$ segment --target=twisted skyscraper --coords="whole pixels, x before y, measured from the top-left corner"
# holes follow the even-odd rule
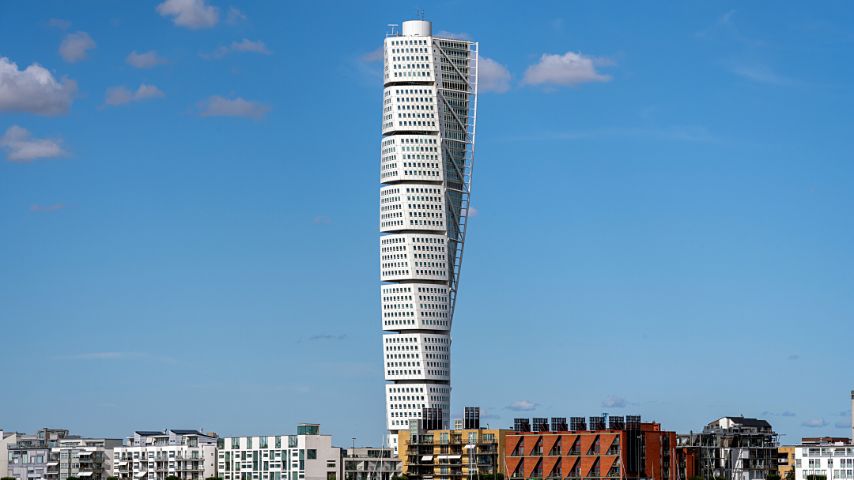
[[[457,296],[469,207],[476,121],[478,44],[467,40],[432,36],[431,23],[423,20],[404,21],[401,32],[391,30],[384,42],[384,83],[380,180],[380,214],[381,296],[387,424],[395,448],[397,431],[409,428],[410,419],[421,419],[424,408],[432,416],[437,415],[443,427],[447,428],[450,409],[451,349],[450,333]]]

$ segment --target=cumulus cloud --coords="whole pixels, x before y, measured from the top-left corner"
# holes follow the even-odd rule
[[[814,418],[803,421],[801,425],[805,427],[814,428],[819,428],[824,427],[828,425],[828,423],[825,419],[821,418]]]
[[[270,111],[270,107],[262,103],[246,100],[240,97],[230,99],[220,96],[215,95],[208,98],[200,103],[200,115],[205,117],[218,116],[243,117],[258,119],[263,117]]]
[[[478,91],[503,93],[508,91],[510,88],[511,75],[508,69],[503,65],[490,58],[484,57],[480,57],[478,61]]]
[[[219,12],[218,8],[206,4],[205,0],[166,0],[155,7],[160,16],[171,17],[174,24],[183,27],[191,29],[196,29],[209,28],[215,26],[219,20]]]
[[[85,32],[79,31],[67,35],[62,41],[59,48],[59,53],[66,62],[73,63],[84,60],[87,56],[88,50],[96,48],[96,44],[89,34]]]
[[[105,98],[105,104],[113,106],[117,106],[139,101],[162,97],[165,95],[160,89],[153,85],[141,84],[134,92],[123,86],[112,87],[107,90]]]
[[[153,68],[154,67],[166,63],[165,59],[152,50],[147,52],[139,53],[132,51],[126,58],[126,62],[130,65],[136,68],[143,69]]]
[[[520,400],[512,403],[508,406],[506,408],[513,411],[531,411],[536,409],[539,404],[532,402],[528,400]]]
[[[269,55],[272,53],[262,41],[253,41],[245,38],[240,41],[233,42],[229,45],[220,46],[212,52],[200,54],[202,57],[208,59],[219,59],[233,53],[256,53],[265,55]]]
[[[60,81],[56,80],[48,70],[37,64],[33,64],[23,70],[19,70],[16,64],[5,57],[0,57],[0,111],[23,112],[44,115],[58,115],[66,112],[71,104],[77,88],[75,82],[64,78]]]
[[[538,62],[527,69],[523,78],[523,83],[529,85],[543,85],[572,86],[585,83],[610,81],[611,77],[600,73],[596,70],[596,66],[607,66],[613,63],[606,59],[589,57],[573,52],[568,52],[562,55],[556,54],[543,54]]]
[[[33,138],[29,131],[15,124],[7,129],[5,133],[0,137],[0,148],[6,151],[6,156],[7,160],[15,162],[29,162],[37,159],[57,157],[66,153],[61,146],[60,141],[52,139],[43,139]]]
[[[603,401],[601,402],[601,406],[607,408],[625,408],[627,404],[626,400],[621,397],[612,395],[608,397]]]

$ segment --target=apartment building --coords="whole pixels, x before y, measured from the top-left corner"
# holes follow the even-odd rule
[[[122,445],[122,439],[66,438],[57,441],[55,446],[50,449],[49,458],[47,464],[46,480],[65,480],[71,477],[78,478],[82,480],[105,480],[112,475],[112,469],[113,449]]]
[[[342,467],[344,480],[389,480],[403,472],[400,459],[393,454],[393,449],[389,448],[356,447],[354,448],[342,449]]]
[[[420,416],[420,420],[410,420],[410,429],[398,431],[398,454],[401,460],[403,473],[411,480],[416,479],[451,480],[470,476],[505,475],[505,439],[510,430],[480,428],[480,407],[465,407],[465,418],[453,421],[455,428],[451,430],[443,428],[445,415],[437,409],[424,408]]]
[[[676,432],[662,431],[660,424],[653,422],[642,422],[639,416],[609,417],[599,416],[589,418],[589,425],[584,417],[572,417],[568,425],[565,417],[548,418],[518,419],[514,422],[514,432],[507,435],[505,445],[507,473],[511,479],[525,480],[536,479],[637,479],[676,480]]]
[[[9,446],[17,442],[17,439],[20,434],[16,432],[7,432],[0,428],[0,476],[4,477],[9,476],[8,469],[9,452],[8,451]]]
[[[220,438],[217,464],[219,475],[224,480],[338,480],[341,476],[341,449],[332,446],[332,439],[330,435],[320,434],[319,424],[299,424],[296,435],[285,434],[270,436],[240,436]]]
[[[168,429],[164,431],[138,431],[128,438],[126,445],[115,447],[113,457],[113,475],[121,480],[164,480],[172,475],[182,480],[201,480],[216,476],[217,470],[216,460],[217,438],[212,434],[207,434],[194,430]]]
[[[719,477],[728,480],[759,480],[778,473],[778,437],[768,422],[761,419],[734,416],[720,418],[706,425],[701,433],[682,435],[678,437],[680,453],[682,457],[691,459],[686,467],[688,471],[705,478]]]
[[[43,428],[33,435],[18,435],[14,443],[7,446],[7,475],[18,480],[41,480],[47,478],[48,465],[51,448],[56,446],[59,439],[70,438],[68,429],[61,429]]]
[[[829,480],[854,479],[854,447],[848,439],[844,438],[829,442],[806,443],[795,447],[795,480]]]

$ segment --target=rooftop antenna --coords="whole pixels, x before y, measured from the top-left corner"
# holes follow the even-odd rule
[[[389,29],[389,33],[387,33],[387,36],[396,36],[397,34],[397,30],[398,24],[386,24]]]

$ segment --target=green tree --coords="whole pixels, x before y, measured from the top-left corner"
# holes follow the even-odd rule
[[[0,477],[0,480],[18,480],[14,477],[4,476],[5,477]]]
[[[775,472],[770,472],[772,473],[768,473],[766,477],[766,480],[781,480],[781,478],[779,474]]]
[[[180,480],[179,477],[172,475],[165,477],[165,480]]]
[[[792,468],[787,471],[785,476],[785,480],[795,480],[795,470],[796,469]]]
[[[221,477],[208,477],[204,480],[223,480],[223,478]]]

